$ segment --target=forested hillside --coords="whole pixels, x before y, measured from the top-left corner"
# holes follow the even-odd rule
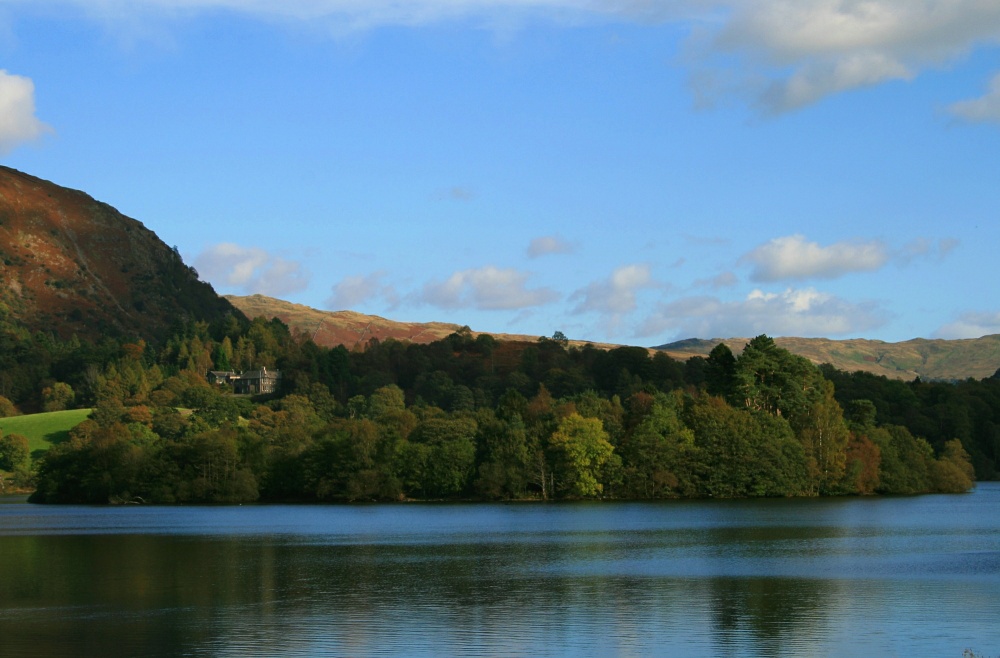
[[[34,500],[48,502],[200,502],[345,500],[626,498],[785,496],[964,491],[973,484],[970,457],[980,479],[995,476],[1000,433],[1000,379],[950,384],[906,383],[816,367],[760,335],[737,358],[724,346],[685,363],[639,348],[570,347],[559,338],[513,343],[462,330],[429,345],[371,341],[361,351],[320,347],[276,321],[230,318],[213,323],[188,323],[177,335],[158,346],[108,339],[96,347],[27,332],[6,332],[2,391],[22,411],[87,406],[96,411],[62,443],[32,463],[0,465],[38,484]],[[282,391],[271,398],[239,397],[206,381],[207,371],[265,369],[282,371]]]

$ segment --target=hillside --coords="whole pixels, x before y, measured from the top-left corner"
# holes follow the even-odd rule
[[[268,297],[263,295],[231,296],[224,297],[249,318],[264,317],[268,319],[277,318],[290,327],[293,331],[306,334],[318,345],[329,347],[343,345],[350,349],[360,348],[373,337],[381,341],[389,338],[418,343],[430,343],[441,339],[459,330],[461,325],[445,323],[412,323],[393,321],[377,316],[367,315],[351,311],[322,311],[306,306]]]
[[[150,339],[164,338],[180,319],[216,320],[236,311],[227,301],[217,295],[209,284],[199,281],[195,272],[184,264],[179,255],[143,225],[80,191],[68,189],[6,167],[0,167],[0,320],[35,331],[52,331],[66,338],[74,334],[93,341],[105,335],[138,336]]]
[[[0,323],[96,341],[105,335],[164,339],[180,320],[216,321],[230,314],[277,318],[322,346],[344,345],[350,349],[362,349],[371,338],[430,343],[462,329],[458,324],[401,322],[350,311],[327,312],[259,295],[221,298],[184,263],[178,254],[141,223],[86,195],[0,165]],[[777,344],[816,363],[829,363],[844,371],[866,371],[898,379],[953,380],[990,377],[1000,369],[1000,334],[971,340],[913,340],[897,343],[860,339],[847,340],[776,338]],[[692,339],[655,347],[680,360],[707,355],[716,344],[724,341],[738,354],[748,338]],[[537,341],[537,335],[491,334],[499,340],[525,344]],[[598,348],[613,348],[617,345],[595,343]]]
[[[833,340],[822,338],[801,338],[783,337],[775,338],[776,345],[817,363],[829,363],[841,370],[849,372],[863,371],[896,379],[911,380],[917,377],[927,380],[946,380],[981,379],[992,376],[1000,369],[1000,334],[964,340],[918,339],[895,343],[863,339]],[[724,342],[738,355],[749,341],[746,337],[708,340],[691,339],[663,345],[655,348],[666,351],[676,358],[707,355],[719,342]]]
[[[1000,335],[971,340],[931,340],[919,339],[898,343],[862,339],[834,340],[819,338],[775,338],[778,345],[817,364],[829,363],[846,372],[864,371],[896,379],[911,380],[917,377],[939,380],[981,379],[993,375],[1000,366]],[[370,338],[389,339],[429,344],[461,329],[460,325],[437,322],[426,323],[400,322],[350,311],[325,311],[260,295],[225,297],[248,317],[278,318],[295,331],[308,335],[319,345],[327,347],[343,345],[350,349],[361,349]],[[694,356],[706,356],[719,342],[726,342],[737,355],[748,342],[747,338],[691,339],[650,348],[682,361]],[[491,333],[499,340],[524,344],[537,341],[537,336]],[[621,345],[601,343],[589,343],[601,348],[610,349]],[[571,340],[572,345],[585,345],[587,341]]]
[[[33,454],[46,451],[53,445],[68,439],[70,429],[89,417],[92,409],[87,408],[9,417],[0,419],[0,433],[5,434],[19,434],[25,436],[29,441],[29,448]]]
[[[267,319],[278,318],[295,332],[308,335],[317,345],[328,347],[343,345],[349,349],[362,349],[368,340],[375,338],[381,341],[390,338],[401,341],[423,344],[434,342],[462,329],[462,325],[439,322],[403,322],[351,311],[325,311],[257,294],[248,296],[224,296],[228,301],[250,318],[263,317]],[[521,343],[535,343],[539,337],[532,335],[486,332],[472,330],[472,336],[487,333],[499,341]],[[588,344],[603,348],[612,348],[616,345],[576,340],[570,340],[569,344],[580,346]]]

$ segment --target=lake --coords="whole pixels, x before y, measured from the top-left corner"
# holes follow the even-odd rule
[[[1000,655],[1000,483],[982,483],[972,494],[882,498],[543,504],[405,504],[338,506],[138,507],[33,506],[11,497],[0,504],[0,656],[296,656],[459,655],[880,656],[961,656],[967,648],[982,656]]]

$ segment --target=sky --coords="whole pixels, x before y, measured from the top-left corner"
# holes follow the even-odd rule
[[[151,228],[222,294],[264,294],[326,310],[352,310],[397,320],[451,322],[477,330],[653,346],[681,339],[760,335],[874,339],[969,338],[1000,333],[1000,291],[996,252],[1000,242],[1000,1],[988,0],[0,0],[0,163],[91,195]]]

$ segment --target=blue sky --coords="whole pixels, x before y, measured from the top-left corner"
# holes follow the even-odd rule
[[[974,0],[244,0],[0,0],[0,163],[86,192],[137,219],[179,250],[220,293],[261,293],[328,310],[350,309],[400,320],[456,322],[478,330],[652,345],[688,337],[773,336],[861,337],[895,341],[919,337],[967,338],[1000,332],[996,254],[1000,234],[1000,2]]]

